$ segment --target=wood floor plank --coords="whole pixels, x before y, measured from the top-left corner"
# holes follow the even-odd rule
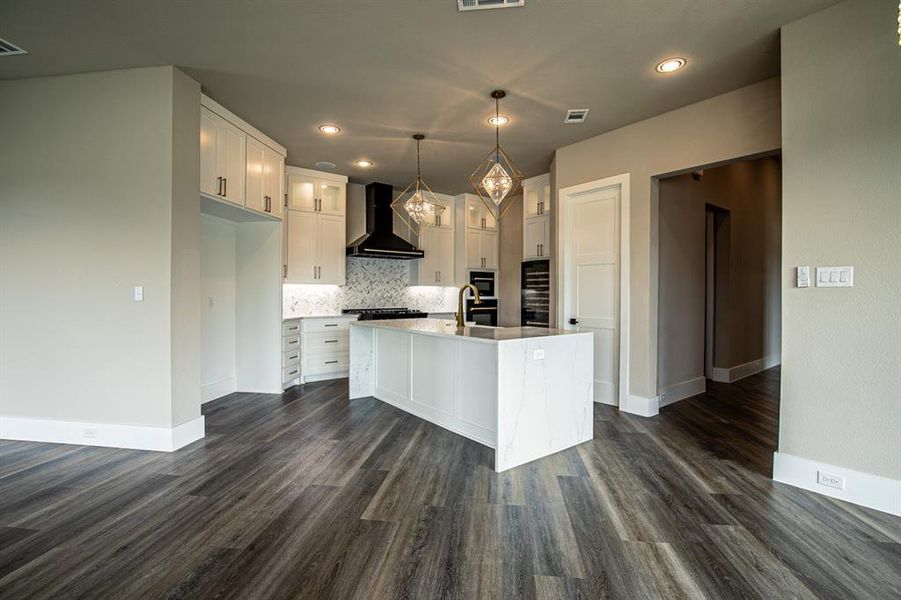
[[[281,394],[232,394],[204,405],[207,437],[173,453],[0,441],[0,599],[87,598],[94,600],[129,598],[362,598],[368,599],[473,598],[880,598],[896,597],[901,585],[901,519],[774,482],[770,478],[778,425],[779,368],[730,384],[708,383],[708,392],[663,408],[659,416],[647,420],[596,404],[593,441],[499,474],[494,472],[492,450],[369,397],[349,401],[347,379],[296,386]]]

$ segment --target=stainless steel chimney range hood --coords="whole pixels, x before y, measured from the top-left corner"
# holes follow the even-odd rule
[[[369,183],[365,189],[365,213],[366,233],[348,245],[346,253],[348,257],[358,257],[392,259],[415,259],[424,257],[424,252],[419,248],[393,233],[393,212],[391,205],[393,198],[393,186],[382,183]]]

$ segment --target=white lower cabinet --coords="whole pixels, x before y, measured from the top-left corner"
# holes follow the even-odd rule
[[[305,317],[286,320],[283,325],[283,354],[282,358],[283,384],[285,388],[301,383],[346,377],[349,369],[349,325],[357,316],[337,316],[335,317]]]

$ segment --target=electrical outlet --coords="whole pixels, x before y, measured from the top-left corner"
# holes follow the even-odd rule
[[[533,360],[544,360],[545,356],[545,350],[543,349],[536,349],[534,350],[533,351]]]
[[[84,428],[82,433],[82,437],[86,439],[97,439],[97,430],[94,428]]]
[[[817,482],[821,485],[834,488],[840,490],[844,490],[845,486],[844,477],[837,475],[819,471],[817,473]]]
[[[134,286],[134,301],[139,302],[144,301],[144,293],[143,286]]]

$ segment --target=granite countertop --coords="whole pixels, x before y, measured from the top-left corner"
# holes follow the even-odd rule
[[[588,332],[579,332],[564,330],[535,327],[506,327],[470,326],[458,329],[454,320],[434,319],[409,319],[357,321],[351,324],[356,327],[368,327],[406,331],[419,334],[440,337],[453,337],[467,340],[485,342],[499,342],[535,338],[577,335],[592,335]]]

